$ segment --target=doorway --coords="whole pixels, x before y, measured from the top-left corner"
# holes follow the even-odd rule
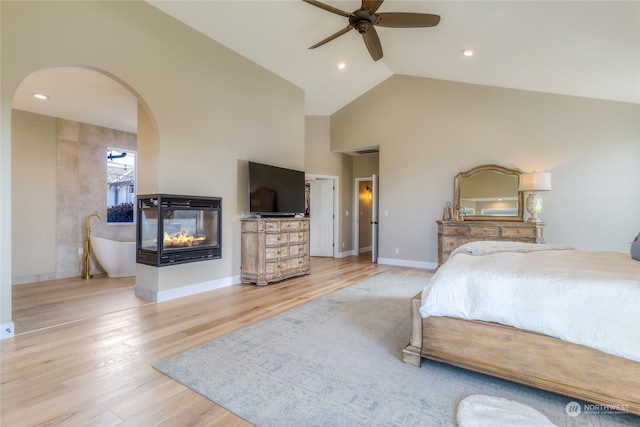
[[[306,199],[307,207],[307,211],[310,221],[310,256],[329,257],[336,257],[336,249],[335,242],[337,238],[338,224],[336,212],[338,204],[337,199],[338,177],[333,176],[311,175],[306,175],[307,184],[306,188],[307,192]]]
[[[81,66],[57,66],[38,70],[25,77],[17,89],[13,100],[12,109],[15,119],[12,128],[12,165],[13,192],[12,197],[14,240],[12,244],[12,284],[19,284],[70,278],[81,276],[86,237],[86,216],[96,212],[101,219],[94,220],[91,228],[94,235],[118,241],[135,241],[135,227],[132,221],[112,221],[119,213],[108,211],[111,164],[116,149],[121,157],[123,152],[134,153],[138,148],[138,99],[134,92],[108,73]],[[113,182],[122,182],[126,191],[135,183],[135,169],[129,167],[126,173],[120,168]],[[102,273],[93,257],[91,274]],[[36,88],[46,99],[37,99],[31,95]],[[104,108],[104,99],[108,99],[115,112]],[[125,214],[132,213],[132,208],[126,204],[122,209]],[[33,241],[40,242],[34,249]]]
[[[107,208],[109,149],[119,148],[133,154],[137,149],[138,116],[148,117],[146,110],[138,111],[139,98],[135,92],[109,73],[82,66],[60,66],[41,69],[25,77],[17,89],[13,101],[12,145],[22,147],[12,153],[12,162],[18,166],[12,169],[12,180],[17,191],[12,192],[12,207],[20,212],[12,218],[15,240],[13,247],[11,310],[16,332],[20,333],[86,318],[97,313],[116,311],[126,307],[149,303],[134,296],[135,277],[121,280],[95,277],[91,283],[80,279],[82,262],[85,252],[86,231],[84,225],[88,213],[98,213],[102,219],[94,221],[93,233],[116,240],[135,240],[135,229],[132,221],[107,221],[114,218]],[[42,306],[38,291],[54,299],[57,305]],[[42,202],[43,187],[53,199],[50,203]],[[92,273],[102,273],[96,261],[92,259]],[[39,245],[21,243],[37,241],[28,233],[38,233]],[[110,100],[113,110],[104,110],[104,99]],[[46,227],[48,234],[40,233],[33,223]],[[36,100],[32,95],[36,87],[43,96]],[[31,221],[30,212],[39,214],[38,221]],[[154,139],[148,138],[146,143],[158,143]],[[21,186],[21,182],[30,182],[31,186]],[[24,147],[24,139],[32,145]],[[50,215],[42,215],[44,209]]]
[[[372,262],[377,262],[378,242],[377,230],[378,232],[377,205],[378,198],[377,189],[377,177],[375,175],[368,177],[355,179],[354,194],[355,194],[354,205],[354,223],[353,227],[354,233],[354,254],[357,255],[364,253],[370,252],[371,256]]]

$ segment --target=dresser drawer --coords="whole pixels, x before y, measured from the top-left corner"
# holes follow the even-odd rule
[[[448,237],[444,237],[442,240],[442,251],[448,253],[449,253],[461,245],[470,241],[469,239],[464,238]]]
[[[284,221],[280,223],[280,231],[294,231],[301,230],[303,229],[301,221]]]
[[[494,226],[482,226],[484,227],[476,226],[469,226],[471,238],[485,238],[496,237],[496,238],[500,237],[500,227]]]
[[[267,247],[264,252],[265,254],[265,260],[268,261],[272,260],[276,260],[281,257],[281,250],[282,248],[275,246],[273,247]]]
[[[512,227],[508,228],[503,228],[503,237],[506,239],[534,239],[535,241],[536,235],[536,230],[533,228]]]
[[[307,239],[306,238],[307,233],[303,232],[295,232],[289,234],[289,243],[292,244],[305,243]]]
[[[280,263],[278,262],[269,262],[265,263],[265,274],[270,275],[272,275],[276,273],[279,273],[280,269]]]
[[[272,233],[270,234],[265,234],[265,244],[268,246],[274,246],[285,245],[289,243],[289,235],[286,233]]]
[[[241,224],[241,232],[244,233],[255,233],[259,231],[263,231],[264,229],[264,223],[256,221],[242,221]]]
[[[302,255],[306,255],[307,251],[307,245],[305,244],[297,244],[295,245],[290,245],[289,248],[289,256],[294,257],[298,257]]]
[[[448,236],[468,236],[469,234],[469,227],[466,225],[449,225],[445,227],[442,227],[442,234]]]
[[[280,229],[280,223],[277,221],[266,221],[264,222],[265,226],[265,231],[268,232],[278,232]]]
[[[301,269],[305,266],[305,264],[301,258],[288,258],[290,259],[285,259],[280,261],[278,264],[279,268],[281,271]]]

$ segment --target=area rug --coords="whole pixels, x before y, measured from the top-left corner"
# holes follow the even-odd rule
[[[402,350],[409,340],[410,322],[409,316],[410,298],[424,288],[428,280],[404,276],[383,274],[359,283],[171,358],[155,363],[155,368],[258,427],[317,426],[451,426],[456,424],[457,405],[468,395],[482,394],[505,398],[535,408],[558,426],[637,426],[640,418],[615,411],[579,411],[589,407],[582,402],[423,359],[421,368],[402,363]]]

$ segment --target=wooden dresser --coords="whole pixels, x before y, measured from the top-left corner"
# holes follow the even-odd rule
[[[474,241],[486,240],[505,241],[514,241],[536,243],[544,243],[543,236],[543,231],[544,223],[533,223],[517,221],[437,221],[438,227],[438,267],[446,262],[449,256],[454,249],[463,244]]]
[[[248,218],[241,220],[241,282],[246,283],[254,283],[258,285],[262,285],[292,277],[310,273],[309,252],[309,220],[305,218]]]

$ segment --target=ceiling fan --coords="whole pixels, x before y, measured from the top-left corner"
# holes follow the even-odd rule
[[[373,60],[376,61],[383,57],[381,42],[374,26],[401,28],[432,27],[437,25],[440,21],[440,16],[431,14],[394,12],[376,13],[382,4],[384,0],[362,0],[361,7],[353,12],[346,12],[318,1],[312,0],[302,0],[308,3],[332,13],[349,18],[349,24],[341,30],[308,48],[313,49],[327,43],[348,32],[352,29],[363,35],[364,42]]]

